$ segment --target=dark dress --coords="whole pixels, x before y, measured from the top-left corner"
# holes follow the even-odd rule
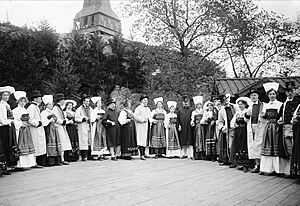
[[[169,121],[170,127],[168,130],[168,150],[179,150],[180,148],[179,138],[177,130],[178,124],[177,117],[171,117]]]
[[[102,123],[104,117],[104,113],[98,113],[97,116],[98,114],[100,118],[96,120],[96,126],[95,133],[93,141],[93,151],[95,151],[100,152],[102,149],[107,148],[106,133],[105,128]]]
[[[105,114],[103,118],[102,124],[104,125],[106,129],[106,133],[107,147],[116,147],[120,145],[121,145],[121,129],[120,125],[118,121],[118,112],[114,110],[108,109]],[[113,127],[112,124],[107,120],[109,120],[115,123],[115,124]]]
[[[291,175],[294,176],[300,176],[300,108],[299,108],[296,114],[297,116],[296,122],[294,123],[293,128],[293,146],[291,160]]]
[[[277,109],[267,109],[266,112],[265,117],[268,121],[268,122],[264,131],[263,137],[262,148],[262,153],[260,153],[264,156],[270,156],[274,157],[279,156],[279,137],[280,133],[279,132],[279,124],[278,126],[277,121],[279,118],[279,114],[277,111]]]
[[[206,148],[206,158],[211,160],[216,158],[216,152],[217,154],[216,147],[215,133],[216,129],[216,123],[212,124],[213,123],[211,122],[216,120],[214,116],[207,120],[207,125],[205,125],[205,130]]]
[[[66,151],[64,153],[64,159],[69,162],[73,162],[78,160],[79,158],[79,140],[76,123],[71,123],[73,124],[66,124],[66,130],[70,139],[72,150]],[[75,114],[66,113],[66,117],[69,121],[72,120],[75,122]]]
[[[158,114],[154,114],[153,119],[158,121],[157,122],[157,123],[152,125],[151,132],[150,149],[150,154],[156,154],[157,152],[154,150],[158,150],[158,155],[159,154],[165,154],[166,152],[166,135],[164,123],[165,118],[165,114],[163,113],[156,113]]]
[[[203,112],[202,114],[198,114],[194,116],[195,130],[194,128],[195,146],[195,159],[204,159],[206,154],[206,146],[205,133],[205,129],[204,127],[200,122],[203,116]]]
[[[136,129],[134,119],[134,115],[129,112],[125,110],[127,117],[128,120],[129,118],[130,122],[125,124],[121,127],[121,156],[124,157],[128,157],[138,155],[138,151],[136,135]]]
[[[247,123],[245,122],[244,117],[238,117],[236,120],[236,124],[239,126],[234,129],[234,136],[231,149],[232,161],[232,163],[234,163],[238,166],[250,167],[252,166],[252,162],[248,157],[247,135]]]
[[[48,125],[44,127],[45,131],[47,148],[47,165],[50,166],[56,165],[60,163],[61,161],[61,152],[62,154],[60,140],[58,132],[56,128],[55,123],[52,122],[48,124]]]
[[[192,146],[194,145],[194,141],[192,128],[190,124],[191,120],[191,117],[193,109],[189,108],[191,107],[184,108],[186,107],[183,107],[179,109],[177,114],[179,125],[180,125],[182,130],[179,133],[179,138],[181,147],[186,146]]]

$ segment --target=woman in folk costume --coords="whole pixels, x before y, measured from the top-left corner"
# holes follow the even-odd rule
[[[178,129],[179,133],[179,137],[181,148],[181,159],[188,158],[194,159],[194,150],[193,148],[194,144],[194,140],[192,128],[191,124],[191,117],[193,109],[190,106],[190,100],[186,94],[185,96],[184,94],[182,103],[182,107],[178,109],[177,114],[179,124]]]
[[[61,160],[61,151],[62,153],[61,146],[58,128],[55,123],[57,121],[57,117],[56,116],[53,112],[53,107],[54,105],[53,100],[53,96],[51,95],[44,95],[42,98],[45,105],[46,105],[46,109],[45,110],[41,112],[41,119],[45,130],[47,146],[47,166],[62,165]]]
[[[175,112],[177,104],[175,101],[168,101],[167,104],[170,111],[166,116],[165,119],[166,135],[166,157],[172,158],[175,157],[180,157],[180,153],[181,149],[179,141],[179,137],[177,129],[178,128],[178,124],[177,115]]]
[[[291,158],[292,154],[293,142],[293,126],[291,122],[293,117],[293,115],[297,108],[300,102],[298,98],[295,98],[296,93],[295,92],[296,87],[295,82],[291,81],[293,82],[287,82],[286,85],[286,93],[285,91],[287,98],[285,102],[284,102],[280,110],[280,118],[278,122],[279,125],[282,125],[283,129],[283,132],[281,136],[280,134],[280,142],[282,146],[279,148],[280,152],[279,157],[279,172],[286,175],[290,175]]]
[[[260,168],[260,173],[258,174],[271,173],[275,172],[279,174],[279,126],[277,122],[279,119],[279,113],[282,103],[276,100],[279,83],[271,82],[263,84],[265,90],[270,101],[266,104],[264,106],[261,114],[261,118],[265,119],[268,121],[263,134],[262,148]]]
[[[120,125],[118,121],[118,117],[119,115],[117,111],[116,110],[116,102],[114,99],[110,98],[106,103],[107,109],[103,118],[102,124],[106,127],[106,133],[107,147],[109,148],[111,155],[111,160],[116,161],[117,161],[117,155],[119,158],[121,151],[121,130]]]
[[[15,92],[15,88],[8,86],[4,86],[6,87],[0,87],[0,99],[1,97],[0,105],[0,151],[1,152],[2,149],[2,154],[0,152],[0,160],[2,163],[0,170],[2,170],[4,175],[9,175],[11,174],[7,167],[12,167],[17,164],[16,163],[11,161],[10,155],[12,152],[13,146],[16,145],[16,140],[13,140],[13,137],[11,133],[12,131],[10,127],[14,124],[13,116],[9,105],[7,102],[8,101],[11,94]]]
[[[251,88],[250,93],[251,104],[249,108],[249,114],[250,118],[252,135],[248,139],[248,153],[249,159],[251,159],[255,160],[255,168],[251,170],[251,173],[259,173],[260,168],[261,150],[262,143],[264,130],[266,126],[268,120],[261,118],[260,119],[260,115],[264,106],[264,103],[259,100],[259,92],[256,90],[252,89]]]
[[[63,93],[56,93],[54,97],[55,104],[53,108],[53,113],[56,117],[57,119],[55,123],[56,126],[58,131],[60,140],[62,153],[61,156],[62,164],[66,165],[70,165],[69,164],[68,162],[64,160],[64,156],[72,150],[71,142],[66,129],[66,125],[67,119],[64,114],[63,109],[63,107],[65,103],[65,98]]]
[[[223,166],[230,165],[230,150],[234,134],[234,129],[230,127],[230,122],[235,114],[237,109],[235,104],[230,103],[231,94],[226,94],[223,99],[224,103],[224,107],[220,110],[218,117],[218,125],[221,132],[220,133],[219,140],[220,152],[219,156],[220,166]]]
[[[213,102],[209,101],[207,101],[204,105],[204,113],[201,123],[204,127],[205,134],[206,154],[206,159],[208,159],[214,161],[216,160],[216,140],[217,140],[215,135],[216,129],[215,130],[216,125],[217,115],[215,109],[214,111],[214,106]]]
[[[41,91],[33,91],[29,96],[30,103],[26,106],[29,114],[30,119],[29,120],[29,125],[35,150],[35,155],[37,164],[34,168],[41,168],[46,165],[47,158],[46,151],[46,141],[45,132],[42,124],[41,115],[40,111],[39,106],[42,102],[42,96],[40,92]]]
[[[300,105],[298,105],[293,115],[293,116],[291,123],[293,124],[293,145],[291,159],[291,176],[294,177],[300,177]]]
[[[18,106],[14,109],[12,110],[15,120],[16,133],[17,137],[18,146],[20,150],[21,155],[17,165],[18,170],[23,170],[23,168],[25,168],[32,167],[36,165],[36,161],[34,155],[35,151],[33,142],[29,126],[28,127],[29,118],[29,114],[25,107],[27,103],[26,92],[22,91],[16,91],[14,94],[15,98],[18,102]]]
[[[204,114],[203,105],[203,97],[201,96],[196,96],[194,97],[193,98],[194,104],[196,108],[192,113],[191,117],[191,121],[190,123],[192,127],[195,127],[194,131],[195,145],[195,159],[204,159],[206,155],[206,148],[205,135],[204,126],[201,124],[204,123],[202,120]]]
[[[75,115],[75,120],[78,124],[79,147],[81,154],[82,161],[87,161],[87,159],[91,160],[95,160],[94,159],[91,154],[91,136],[92,122],[94,122],[93,116],[94,116],[92,113],[93,109],[89,106],[90,102],[90,98],[85,94],[83,94],[81,98],[82,105],[81,106],[77,108]]]
[[[124,108],[120,113],[118,119],[119,122],[121,126],[121,157],[125,159],[132,159],[132,156],[138,155],[138,148],[137,143],[136,128],[134,118],[134,114],[132,110],[131,109],[131,100],[126,100],[124,103]]]
[[[77,124],[75,121],[75,113],[73,109],[77,105],[76,101],[72,100],[65,100],[64,113],[65,116],[67,120],[66,123],[66,130],[70,139],[72,150],[68,151],[65,152],[65,160],[70,162],[77,161],[79,158],[79,141],[77,129]]]
[[[141,160],[146,160],[146,149],[148,145],[148,135],[150,132],[150,125],[151,111],[149,107],[148,106],[148,96],[144,95],[143,94],[140,98],[140,100],[141,104],[135,109],[134,114],[135,123],[136,127],[137,139],[137,144],[139,149],[140,157]]]
[[[166,135],[164,122],[166,114],[166,112],[163,107],[163,99],[164,98],[160,97],[154,99],[154,102],[157,108],[152,111],[151,113],[151,117],[150,121],[152,126],[151,127],[150,147],[150,154],[155,154],[156,159],[161,155],[166,153]]]
[[[241,97],[236,100],[236,104],[238,105],[239,109],[235,114],[230,123],[232,128],[234,128],[234,137],[233,139],[231,148],[232,164],[229,168],[233,168],[237,166],[242,166],[244,172],[248,172],[248,168],[252,166],[252,163],[248,156],[248,139],[252,137],[251,124],[250,120],[249,122],[250,117],[248,108],[251,103],[251,102],[250,98],[245,97]]]
[[[91,147],[92,151],[91,153],[93,156],[97,156],[97,159],[101,161],[101,160],[105,160],[109,159],[104,155],[104,153],[107,149],[106,130],[103,124],[102,123],[104,116],[105,112],[106,111],[102,109],[102,101],[101,97],[92,97],[91,100],[94,104],[96,106],[94,110],[93,109],[93,114],[96,118],[96,120],[93,124],[92,131],[92,143]]]

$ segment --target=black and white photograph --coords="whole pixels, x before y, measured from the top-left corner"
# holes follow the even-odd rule
[[[0,206],[215,206],[300,206],[300,0],[0,0]]]

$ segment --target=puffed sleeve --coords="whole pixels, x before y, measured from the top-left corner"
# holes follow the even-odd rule
[[[49,113],[45,110],[41,112],[41,116],[42,124],[44,127],[49,125],[51,121],[48,119],[49,114],[47,114]]]
[[[30,119],[29,120],[29,124],[35,127],[38,127],[40,125],[39,120],[38,120],[35,118],[37,114],[36,115],[37,110],[36,112],[37,109],[36,106],[32,105],[30,105],[27,109],[27,110],[29,114]]]
[[[17,129],[21,128],[22,124],[21,118],[22,114],[18,108],[18,107],[12,110],[15,122],[14,120],[14,124],[16,128]]]
[[[141,107],[139,106],[135,109],[134,116],[135,121],[142,123],[143,123],[143,122],[145,118],[142,117],[141,112]]]
[[[125,125],[127,122],[126,123],[127,117],[127,113],[123,110],[122,110],[119,115],[118,120],[121,125]]]

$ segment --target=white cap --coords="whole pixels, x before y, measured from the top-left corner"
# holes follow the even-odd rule
[[[205,102],[205,103],[203,107],[204,109],[208,109],[208,104],[210,104],[214,105],[214,103],[210,101],[209,101]]]
[[[167,102],[168,108],[175,107],[176,109],[177,103],[176,101],[169,101]]]
[[[91,100],[95,105],[100,99],[101,101],[101,97],[99,96],[95,96],[97,97],[92,97]]]
[[[65,102],[64,107],[65,107],[67,103],[71,102],[73,105],[73,107],[76,107],[77,103],[75,100],[67,99],[69,100],[65,100]]]
[[[26,92],[24,91],[15,91],[14,94],[15,99],[18,101],[20,98],[25,97],[26,99]]]
[[[15,92],[15,88],[10,86],[3,86],[5,87],[0,87],[0,93],[3,92],[9,92],[11,94]]]
[[[269,83],[264,83],[263,86],[266,92],[266,93],[270,91],[271,89],[275,89],[273,90],[278,91],[279,85],[279,83],[275,82],[267,82]]]
[[[236,104],[238,104],[239,101],[242,100],[246,101],[249,107],[252,103],[252,102],[250,98],[246,97],[240,97],[236,100]]]
[[[153,100],[156,105],[158,102],[162,102],[163,104],[163,97],[159,97],[157,98],[156,98]]]
[[[47,104],[52,102],[53,104],[53,95],[44,95],[42,98],[43,101],[46,106]]]
[[[203,96],[195,96],[194,98],[193,96],[193,101],[195,105],[199,104],[199,103],[203,104]]]

